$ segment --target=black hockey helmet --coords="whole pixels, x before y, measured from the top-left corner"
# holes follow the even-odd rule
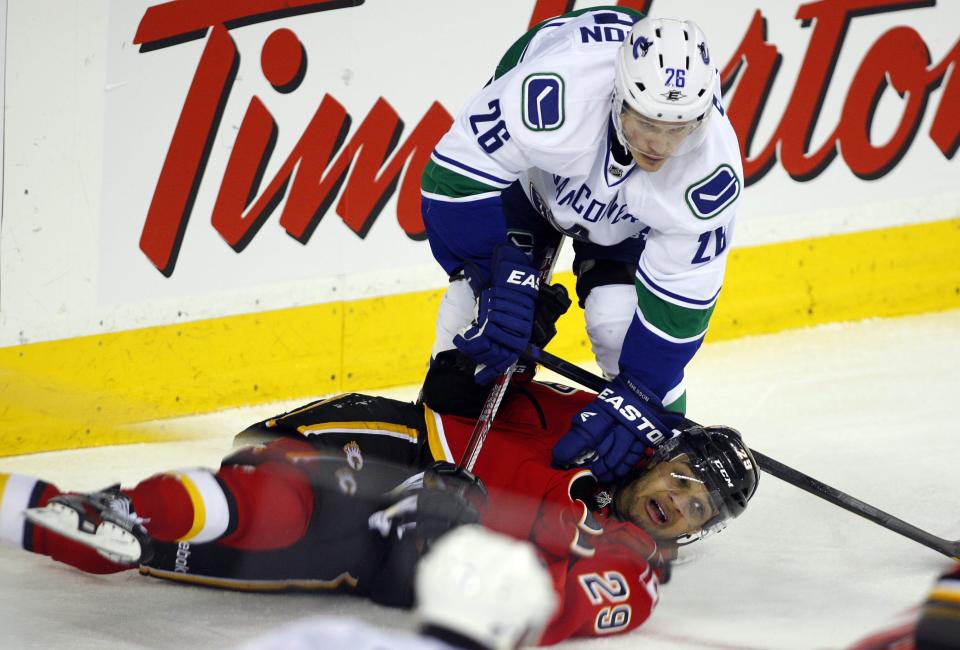
[[[677,540],[679,544],[689,543],[724,528],[727,521],[741,514],[756,491],[759,479],[759,466],[737,430],[726,426],[707,426],[693,425],[660,446],[654,456],[654,460],[670,460],[682,455],[709,492],[716,514],[704,524],[700,532]]]

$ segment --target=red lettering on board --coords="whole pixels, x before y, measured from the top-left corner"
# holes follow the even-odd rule
[[[788,103],[770,140],[754,154],[755,134],[783,60],[778,48],[767,40],[765,17],[755,12],[742,40],[721,74],[727,98],[729,118],[740,138],[746,184],[758,182],[778,161],[792,178],[803,182],[819,176],[839,154],[853,174],[865,179],[881,178],[898,164],[915,138],[933,89],[944,87],[928,134],[946,158],[952,159],[960,145],[960,42],[935,66],[923,38],[910,27],[896,27],[879,36],[861,62],[832,131],[815,147],[812,142],[850,22],[860,16],[935,6],[936,0],[820,0],[800,5],[796,17],[804,27],[813,26],[808,46]],[[210,217],[213,227],[235,251],[242,251],[285,197],[279,224],[295,239],[306,244],[331,205],[351,231],[364,238],[389,199],[398,191],[397,222],[411,239],[424,238],[420,213],[419,178],[432,150],[453,121],[449,113],[435,101],[402,141],[405,123],[384,97],[379,97],[348,140],[353,118],[333,96],[325,94],[297,143],[265,187],[262,182],[281,127],[258,96],[251,97],[230,154]],[[240,55],[229,30],[234,27],[302,14],[362,5],[364,0],[175,0],[147,8],[134,40],[146,52],[206,37],[206,42],[169,145],[141,235],[140,249],[165,276],[172,274],[221,119],[235,81]],[[307,64],[306,50],[293,31],[282,27],[269,36],[260,52],[262,73],[278,93],[292,93],[303,79]],[[875,143],[870,135],[876,107],[890,88],[904,99],[899,125],[886,143]],[[574,7],[572,0],[535,0],[530,26]],[[654,0],[620,0],[619,5],[648,13]]]
[[[746,184],[759,181],[778,160],[790,176],[799,181],[810,180],[822,173],[840,151],[852,172],[863,179],[875,179],[889,172],[906,153],[923,117],[930,92],[939,85],[952,64],[951,79],[938,108],[931,135],[945,157],[952,158],[958,146],[958,122],[945,116],[957,114],[957,64],[960,60],[960,43],[937,65],[931,68],[929,51],[920,36],[911,28],[897,27],[880,36],[865,57],[848,91],[838,123],[820,146],[811,152],[811,142],[850,21],[859,16],[933,6],[935,0],[822,0],[801,5],[796,15],[805,27],[815,24],[790,100],[771,139],[759,153],[751,155],[755,131],[782,60],[776,47],[766,42],[765,18],[757,11],[742,42],[721,75],[727,88],[742,75],[729,107],[730,118],[740,138]],[[886,144],[875,146],[869,136],[875,108],[887,86],[887,74],[896,92],[907,97],[902,119],[894,136]]]

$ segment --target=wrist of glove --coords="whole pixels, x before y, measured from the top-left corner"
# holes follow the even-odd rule
[[[368,522],[370,529],[378,531],[382,537],[402,540],[406,537],[416,537],[418,552],[424,552],[445,533],[459,525],[480,522],[479,510],[485,502],[487,493],[485,487],[477,476],[450,463],[436,462],[422,472],[409,478],[386,495],[389,506],[370,515]]]
[[[601,482],[613,482],[622,478],[641,463],[660,444],[674,435],[673,428],[679,425],[683,416],[665,410],[660,400],[640,383],[621,373],[585,408],[574,416],[571,428],[554,446],[552,457],[554,465],[560,467],[582,466],[590,469]]]
[[[526,348],[531,336],[539,287],[539,275],[526,254],[511,244],[501,244],[495,249],[491,266],[490,282],[479,291],[476,321],[453,339],[454,345],[468,357],[481,366],[474,378],[479,385],[489,383],[516,362],[521,352]]]

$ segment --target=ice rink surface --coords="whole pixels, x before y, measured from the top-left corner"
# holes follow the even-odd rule
[[[688,369],[689,416],[705,424],[724,423],[739,428],[749,446],[941,537],[960,538],[957,454],[960,438],[960,310],[937,314],[836,325],[707,345]],[[921,602],[936,575],[951,563],[947,558],[766,475],[748,511],[721,534],[688,547],[650,621],[632,635],[564,643],[561,648],[622,649],[814,650],[846,647]],[[87,575],[39,556],[0,547],[0,648],[134,649],[139,648],[213,649],[230,647],[283,622],[317,613],[358,617],[376,625],[411,627],[409,616],[355,599],[304,594],[246,594],[169,584],[130,572],[104,577]],[[250,423],[308,400],[259,406],[156,424],[171,432],[183,427],[209,434],[193,442],[127,446],[0,458],[0,471],[38,475],[67,489],[95,489],[119,480],[129,485],[159,470],[195,465],[216,467],[235,433]],[[415,388],[381,392],[395,397],[413,398]]]

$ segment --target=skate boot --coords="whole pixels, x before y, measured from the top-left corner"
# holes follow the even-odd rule
[[[152,541],[143,525],[144,520],[133,511],[130,499],[121,493],[119,484],[100,491],[87,494],[63,494],[53,498],[44,507],[27,509],[24,514],[31,523],[92,548],[111,561],[120,564],[135,564],[148,562],[153,554]]]

